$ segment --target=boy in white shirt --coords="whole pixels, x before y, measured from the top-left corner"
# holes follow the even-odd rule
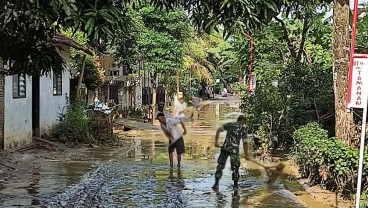
[[[177,102],[174,108],[173,118],[174,116],[174,118],[179,120],[183,122],[184,122],[185,117],[185,113],[186,107],[187,109],[186,103],[185,103],[183,98],[181,98],[180,97],[179,102]]]

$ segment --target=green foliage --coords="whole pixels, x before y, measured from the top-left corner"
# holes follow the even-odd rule
[[[300,171],[303,177],[308,177],[314,184],[319,184],[329,190],[335,191],[336,190],[340,191],[345,197],[349,198],[356,193],[356,188],[359,150],[348,146],[341,141],[334,138],[328,138],[327,131],[323,130],[318,123],[310,123],[294,132],[295,146],[295,151],[294,153],[297,164],[299,165]],[[366,148],[364,160],[363,179],[363,185],[362,189],[365,190],[368,188],[368,148]]]
[[[259,140],[260,138],[260,144],[259,150],[261,150],[262,159],[269,159],[270,156],[269,151],[269,150],[272,146],[273,135],[272,131],[269,131],[269,126],[267,130],[265,126],[260,126],[256,132],[255,131],[255,135]]]
[[[290,147],[292,143],[292,134],[295,129],[311,121],[319,122],[328,129],[330,133],[334,132],[334,99],[333,86],[331,41],[332,25],[324,16],[327,6],[321,9],[318,3],[310,5],[300,2],[300,4],[292,4],[282,9],[282,15],[271,22],[261,31],[252,34],[255,43],[253,71],[257,76],[257,83],[255,95],[243,97],[242,107],[250,122],[250,127],[255,133],[261,127],[273,137],[277,137],[276,146]],[[237,63],[241,66],[248,65],[249,61],[249,40],[242,36],[235,36],[231,43],[234,56],[232,63]],[[278,87],[271,86],[274,80],[278,80]],[[262,141],[266,139],[258,138]]]
[[[130,6],[126,15],[131,24],[127,24],[127,29],[123,28],[118,31],[119,35],[116,42],[113,45],[114,56],[118,60],[119,64],[127,64],[133,66],[137,66],[139,60],[144,59],[146,72],[149,70],[152,75],[157,73],[161,80],[165,80],[165,85],[170,95],[176,91],[176,75],[180,73],[180,83],[183,90],[188,90],[189,80],[189,73],[191,73],[193,83],[197,83],[202,80],[209,82],[213,82],[212,72],[214,67],[208,58],[209,54],[205,51],[211,43],[205,38],[195,33],[189,22],[187,20],[187,16],[182,8],[178,8],[168,11],[163,11],[157,10],[144,1],[140,5],[134,8]]]
[[[272,136],[278,138],[278,145],[289,148],[292,144],[292,132],[300,126],[312,121],[316,121],[321,123],[333,133],[334,115],[332,73],[331,69],[325,69],[316,65],[291,64],[278,74],[270,71],[263,70],[257,73],[257,86],[254,96],[244,96],[241,106],[248,119],[250,128],[255,132],[261,126],[272,134]],[[279,84],[277,88],[272,85],[272,80],[278,80]]]
[[[361,52],[366,53],[366,51],[368,47],[368,25],[368,15],[366,15],[358,17],[356,42],[356,47],[360,53]],[[364,8],[368,8],[368,6],[365,2],[364,7]]]
[[[248,86],[246,85],[243,84],[245,83],[235,83],[234,86],[234,90],[238,92],[243,93],[247,92],[248,88]]]
[[[238,51],[236,51],[236,47],[247,47],[249,44],[242,42],[235,42],[238,38],[242,39],[242,37],[237,36],[233,37],[229,40],[225,41],[218,37],[221,35],[216,33],[210,36],[210,41],[214,42],[212,47],[207,50],[210,54],[209,61],[215,64],[216,69],[214,73],[213,73],[216,79],[220,79],[222,83],[226,85],[229,83],[235,82],[241,77],[243,77],[244,66],[247,65],[242,58],[238,56]]]
[[[139,48],[138,43],[140,39],[142,34],[146,29],[142,17],[137,9],[134,9],[130,6],[129,6],[125,15],[126,17],[126,26],[118,29],[116,33],[118,34],[116,39],[114,43],[110,44],[111,45],[114,57],[118,64],[121,65],[126,64],[131,66],[137,64],[137,60],[139,60],[140,56],[141,49]]]
[[[94,142],[111,144],[112,142],[116,142],[116,138],[109,130],[109,126],[108,115],[96,110],[86,109],[85,102],[81,99],[77,99],[72,103],[68,105],[65,112],[59,116],[58,124],[53,127],[52,131],[53,137],[57,138],[61,142],[65,143],[80,144],[94,143]],[[112,117],[116,113],[117,106],[112,106],[113,111],[111,115]]]
[[[103,83],[104,75],[104,69],[101,68],[97,62],[95,57],[88,56],[86,60],[85,69],[83,78],[83,82],[84,82],[88,90],[96,90],[101,87],[102,87]]]
[[[362,202],[360,206],[362,207],[360,208],[368,208],[368,191],[366,190],[364,190],[362,194],[362,198],[361,196],[362,200]]]
[[[181,6],[186,10],[195,26],[200,29],[204,29],[208,32],[214,29],[219,25],[223,26],[225,29],[225,35],[229,34],[242,28],[249,30],[256,29],[268,22],[275,16],[278,14],[279,9],[283,6],[286,1],[282,0],[268,0],[260,1],[244,0],[240,1],[234,0],[221,0],[217,1],[209,0],[191,0],[189,1],[185,0],[179,1],[175,0],[159,1],[153,1],[157,8],[166,8],[171,9],[179,4]]]
[[[247,118],[248,123],[249,127],[252,132],[256,132],[260,130],[268,132],[267,138],[261,137],[256,137],[261,141],[268,143],[265,145],[270,146],[269,142],[270,138],[278,137],[278,145],[282,145],[285,147],[289,147],[291,144],[291,135],[290,135],[293,130],[295,125],[290,118],[292,113],[293,113],[290,107],[290,100],[286,94],[282,91],[272,86],[270,82],[264,82],[268,79],[263,79],[262,79],[261,75],[257,85],[260,88],[256,89],[255,96],[244,96],[243,98],[241,107]]]
[[[156,72],[165,77],[169,77],[176,74],[176,72],[183,69],[183,58],[185,51],[185,44],[190,33],[190,26],[187,21],[187,18],[184,12],[184,10],[178,9],[168,12],[164,12],[157,10],[150,6],[143,6],[138,11],[141,16],[146,28],[142,33],[138,43],[139,51],[144,51],[146,58],[146,69],[150,69],[152,73]]]
[[[104,69],[101,68],[96,55],[92,56],[88,55],[83,52],[72,48],[70,58],[70,65],[74,72],[80,72],[83,60],[83,57],[86,56],[85,62],[85,66],[83,80],[86,86],[90,90],[95,90],[102,86],[104,77]],[[67,37],[73,38],[73,40],[82,45],[86,46],[88,41],[87,36],[79,31],[73,33],[72,29],[68,29],[63,32]]]
[[[70,28],[74,32],[79,30],[85,34],[89,43],[93,44],[106,43],[108,39],[114,38],[114,31],[118,28],[124,26],[124,20],[123,15],[126,7],[125,4],[131,1],[115,0],[84,1],[78,0],[57,0],[53,1],[45,0],[35,0],[29,1],[11,0],[9,1],[1,1],[0,6],[0,37],[3,41],[0,44],[0,56],[5,63],[10,62],[9,74],[22,73],[30,75],[36,75],[49,73],[51,69],[56,72],[60,72],[65,69],[64,65],[65,61],[61,57],[57,50],[58,49],[52,42],[52,37],[62,28]]]
[[[312,120],[321,123],[324,127],[328,129],[330,133],[334,132],[334,100],[333,81],[333,77],[331,68],[326,68],[318,64],[305,65],[303,64],[292,64],[282,73],[280,81],[282,83],[280,87],[290,98],[290,108],[292,112],[291,118],[296,126],[303,125]]]
[[[85,107],[84,102],[80,100],[76,100],[76,101],[69,105],[66,110],[65,114],[60,115],[59,122],[55,127],[53,131],[54,136],[62,142],[75,143],[73,142],[80,143],[85,143],[90,141],[90,133],[92,125],[95,122],[94,119],[89,118],[85,112]]]
[[[186,53],[183,59],[183,63],[186,69],[192,74],[196,77],[204,81],[208,84],[214,83],[214,79],[211,73],[215,71],[215,67],[209,60],[209,54],[206,50],[211,46],[211,43],[205,38],[200,37],[192,33],[193,34],[189,41],[186,45]]]

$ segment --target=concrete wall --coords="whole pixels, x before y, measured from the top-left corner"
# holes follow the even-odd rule
[[[53,74],[50,76],[44,76],[40,78],[40,135],[44,134],[48,134],[51,127],[56,124],[60,113],[65,113],[66,109],[67,100],[69,96],[70,92],[70,81],[71,75],[69,71],[65,70],[62,75],[62,91],[61,95],[53,95]],[[70,52],[68,47],[62,47],[63,50],[59,51],[64,60],[68,63],[70,62]]]
[[[44,77],[46,76],[40,78],[40,91],[41,89],[40,98],[40,135],[44,134],[48,134],[51,127],[57,123],[57,120],[60,114],[66,111],[67,96],[69,96],[70,84],[70,75],[68,72],[64,72],[62,76],[62,91],[61,95],[53,95],[53,76]]]
[[[131,107],[131,102],[132,96],[130,92],[130,88],[128,87],[121,87],[119,90],[119,99],[120,107],[123,108],[127,108]]]
[[[9,149],[14,148],[18,146],[27,144],[32,142],[32,81],[31,77],[26,76],[26,98],[13,98],[13,80],[12,76],[5,77],[4,94],[4,148]]]
[[[33,142],[32,141],[32,78],[27,76],[26,77],[26,98],[13,98],[13,77],[10,76],[5,77],[4,90],[4,149],[10,149]],[[48,133],[50,127],[57,122],[57,119],[63,108],[66,104],[66,97],[69,96],[70,90],[70,72],[66,70],[62,76],[62,94],[53,96],[53,76],[44,76],[40,78],[40,134]],[[65,49],[59,52],[68,64],[69,62],[69,47],[62,47]]]

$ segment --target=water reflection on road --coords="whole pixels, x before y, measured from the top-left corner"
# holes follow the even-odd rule
[[[172,207],[278,207],[303,207],[303,205],[299,204],[295,196],[285,189],[282,183],[277,183],[271,187],[266,185],[260,176],[260,172],[256,170],[248,170],[244,168],[241,171],[242,178],[240,184],[240,189],[238,193],[234,193],[232,188],[231,171],[228,163],[224,171],[224,175],[220,185],[221,193],[215,193],[211,191],[211,187],[214,181],[214,174],[216,166],[216,162],[219,152],[213,145],[215,129],[225,122],[236,120],[236,114],[232,113],[237,109],[229,106],[236,103],[222,103],[218,102],[213,105],[204,106],[200,114],[200,119],[192,123],[188,121],[187,125],[190,130],[185,137],[186,149],[183,168],[170,170],[168,168],[167,140],[161,132],[153,131],[137,132],[131,135],[131,139],[137,148],[132,149],[128,155],[136,161],[140,161],[142,164],[132,166],[132,165],[121,167],[121,171],[127,168],[133,169],[136,175],[127,174],[127,183],[123,183],[121,187],[112,186],[118,189],[120,193],[114,201],[119,205],[127,206]],[[139,178],[139,180],[133,180],[134,177]],[[120,178],[117,174],[116,178]]]
[[[272,207],[276,208],[297,207],[304,207],[292,193],[284,188],[285,184],[278,182],[271,186],[265,184],[259,171],[253,168],[243,168],[248,166],[242,159],[241,178],[239,192],[235,193],[232,189],[232,183],[229,162],[224,171],[223,178],[220,183],[220,193],[215,193],[211,190],[214,180],[214,174],[219,150],[213,147],[215,129],[223,123],[236,119],[235,111],[236,103],[231,101],[225,101],[205,106],[201,109],[199,121],[187,122],[188,133],[185,137],[186,152],[181,169],[170,170],[168,166],[167,139],[160,131],[130,131],[123,135],[124,139],[132,143],[132,147],[118,148],[101,148],[88,151],[85,157],[64,162],[56,161],[43,162],[34,173],[29,173],[21,180],[8,182],[4,187],[0,187],[0,194],[7,199],[0,200],[3,205],[35,205],[40,204],[46,195],[62,191],[78,183],[83,174],[93,169],[93,165],[98,159],[100,166],[104,161],[111,160],[107,172],[98,177],[103,177],[104,183],[101,189],[108,193],[108,198],[96,192],[95,196],[103,199],[92,203],[92,207],[141,207]]]

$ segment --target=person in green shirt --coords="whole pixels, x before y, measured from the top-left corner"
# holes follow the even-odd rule
[[[218,191],[219,189],[219,182],[222,176],[222,172],[225,167],[228,156],[230,158],[232,174],[232,179],[234,182],[234,189],[238,189],[239,173],[240,164],[239,151],[240,141],[244,142],[243,143],[243,147],[245,154],[245,159],[249,161],[248,145],[249,141],[247,135],[247,130],[245,126],[245,117],[242,115],[240,115],[236,122],[230,122],[225,124],[218,129],[216,133],[215,142],[215,147],[220,147],[219,142],[219,137],[221,132],[227,131],[226,137],[222,147],[221,146],[221,151],[220,155],[218,159],[218,164],[215,175],[215,183],[212,188],[213,190]]]

